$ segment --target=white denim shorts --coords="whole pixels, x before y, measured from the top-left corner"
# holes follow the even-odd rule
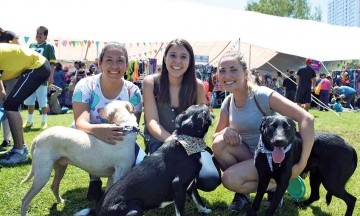
[[[35,105],[35,100],[37,100],[40,108],[48,107],[47,106],[47,99],[48,87],[44,85],[41,85],[35,92],[24,101],[24,104],[28,106],[29,105]]]

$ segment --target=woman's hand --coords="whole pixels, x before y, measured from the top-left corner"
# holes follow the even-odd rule
[[[235,129],[228,127],[223,130],[223,136],[224,140],[226,143],[227,144],[235,146],[236,145],[241,144],[242,140],[240,135]]]
[[[125,128],[122,126],[117,126],[114,124],[94,124],[94,126],[91,130],[91,132],[94,136],[103,141],[109,144],[113,144],[113,145],[117,143],[117,141],[122,141],[124,136],[127,134],[121,131]]]
[[[299,163],[293,165],[292,170],[292,174],[291,178],[294,179],[298,177],[302,172],[305,168],[306,167],[306,163],[304,164],[300,163],[300,160]]]

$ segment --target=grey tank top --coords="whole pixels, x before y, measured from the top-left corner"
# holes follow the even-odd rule
[[[250,92],[248,96],[247,101],[243,107],[239,108],[235,106],[234,99],[231,95],[227,96],[223,102],[221,108],[221,112],[229,116],[229,121],[230,127],[236,130],[240,134],[242,139],[246,142],[252,154],[254,154],[259,140],[260,134],[259,130],[261,123],[263,115],[262,113],[256,105],[254,95],[255,94],[260,107],[266,115],[273,115],[276,113],[271,110],[269,103],[270,95],[275,91],[271,89],[264,86],[256,88],[255,92]],[[229,104],[229,99],[231,100]]]

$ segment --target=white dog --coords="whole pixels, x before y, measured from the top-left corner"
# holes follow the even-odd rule
[[[135,145],[137,134],[136,132],[127,133],[123,140],[114,145],[111,145],[100,140],[95,137],[80,130],[60,126],[56,126],[46,130],[37,136],[34,140],[31,147],[32,161],[31,169],[28,175],[21,183],[29,181],[34,176],[32,187],[22,200],[21,216],[26,215],[27,208],[32,199],[36,196],[49,180],[53,168],[55,171],[54,179],[51,188],[58,202],[64,202],[59,193],[59,185],[64,174],[68,164],[76,166],[86,171],[92,175],[103,177],[108,177],[107,189],[115,182],[119,180],[131,167],[135,159]],[[137,127],[136,117],[133,113],[134,108],[129,102],[121,101],[113,101],[105,106],[103,110],[100,111],[100,115],[116,125],[122,125],[126,127]]]

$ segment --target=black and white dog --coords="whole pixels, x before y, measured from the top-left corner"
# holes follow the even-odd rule
[[[255,165],[259,175],[259,179],[257,193],[251,208],[249,208],[247,215],[255,215],[260,208],[260,203],[267,188],[271,177],[276,181],[277,186],[274,198],[266,212],[267,216],[273,215],[277,208],[288,186],[291,175],[293,165],[297,163],[300,159],[302,147],[302,142],[299,134],[296,130],[295,122],[286,117],[277,115],[263,117],[262,124],[260,129],[261,135],[255,161]],[[352,215],[355,206],[356,198],[350,194],[345,189],[345,185],[354,172],[357,166],[357,154],[354,148],[347,143],[347,142],[337,135],[328,133],[316,133],[313,147],[306,166],[304,172],[310,172],[310,179],[311,193],[309,199],[298,203],[302,206],[309,205],[320,198],[319,191],[321,182],[327,191],[326,199],[328,205],[333,195],[343,200],[347,205],[346,216]]]
[[[155,208],[162,207],[174,202],[175,204],[176,215],[185,215],[185,202],[186,194],[189,193],[197,205],[199,212],[208,213],[212,211],[206,208],[201,199],[195,187],[195,180],[201,170],[200,152],[207,148],[204,138],[211,124],[212,118],[207,106],[203,104],[190,106],[186,111],[178,115],[175,122],[176,128],[174,132],[156,152],[147,157],[138,165],[134,167],[121,179],[117,182],[105,193],[100,206],[95,215],[109,216],[114,215],[120,216],[125,215],[143,215],[143,211]],[[95,210],[85,209],[74,215],[83,215],[94,214]]]

